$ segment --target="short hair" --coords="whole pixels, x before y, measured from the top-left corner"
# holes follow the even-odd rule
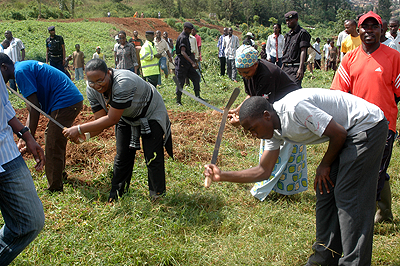
[[[346,20],[348,21],[344,23],[349,23],[355,26],[356,28],[357,26],[357,24],[355,20],[353,19],[349,19],[351,20]]]
[[[399,20],[395,18],[391,18],[389,21],[389,23],[394,22],[398,25],[399,25]]]
[[[248,118],[256,118],[261,117],[264,113],[264,111],[272,112],[276,112],[275,111],[272,106],[267,99],[261,96],[252,96],[243,102],[242,106],[240,107],[239,114],[239,118],[240,122],[241,122]]]
[[[123,34],[126,38],[126,32],[124,31],[120,31],[119,30],[118,35],[121,34]]]
[[[317,37],[316,39],[317,43],[319,41],[321,41],[319,37]]]
[[[0,66],[4,64],[7,65],[11,65],[15,64],[13,62],[8,55],[4,53],[0,53]]]
[[[75,44],[75,47],[79,46],[80,48],[80,44]]]
[[[91,71],[95,71],[99,70],[107,74],[108,68],[106,64],[103,60],[96,58],[94,59],[89,60],[85,67],[85,71],[87,72]]]

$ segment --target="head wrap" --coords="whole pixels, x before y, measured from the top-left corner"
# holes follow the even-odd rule
[[[242,45],[237,49],[236,53],[235,64],[237,68],[248,68],[252,66],[257,62],[258,62],[258,52],[252,46],[248,45]]]

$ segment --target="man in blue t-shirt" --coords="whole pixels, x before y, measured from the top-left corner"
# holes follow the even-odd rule
[[[6,54],[0,53],[0,62],[1,70],[5,83],[10,79],[15,79],[18,85],[20,91],[24,97],[48,114],[65,127],[70,127],[82,108],[83,104],[83,96],[71,80],[61,71],[53,67],[41,62],[31,60],[18,62],[14,65],[10,58]],[[45,170],[48,181],[48,192],[63,191],[63,184],[62,179],[67,176],[64,172],[65,164],[65,158],[67,139],[63,136],[61,128],[50,121],[47,125],[45,137],[45,151],[46,159]],[[26,124],[30,129],[33,136],[35,136],[40,114],[39,112],[27,105],[27,108],[29,112]],[[24,149],[25,143],[19,140],[18,145],[19,149]]]

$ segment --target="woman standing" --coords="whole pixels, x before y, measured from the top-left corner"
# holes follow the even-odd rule
[[[130,70],[135,73],[137,73],[138,64],[137,62],[135,46],[132,44],[126,41],[126,33],[123,31],[118,32],[119,44],[115,46],[114,54],[116,67],[118,69],[125,69]]]
[[[280,67],[282,67],[282,60],[284,44],[284,37],[281,33],[281,25],[277,23],[276,22],[273,26],[274,33],[268,36],[266,48],[267,56],[267,60],[272,63],[274,63]]]

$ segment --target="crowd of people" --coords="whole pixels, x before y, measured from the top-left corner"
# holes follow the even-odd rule
[[[314,185],[316,193],[316,241],[311,255],[306,265],[371,265],[374,223],[393,220],[391,205],[390,177],[387,173],[396,132],[397,103],[400,98],[400,79],[399,20],[391,19],[388,24],[372,11],[344,22],[344,31],[339,34],[336,45],[334,39],[327,39],[322,48],[320,37],[311,45],[311,35],[298,24],[298,12],[290,11],[283,16],[290,31],[283,36],[280,23],[273,24],[274,32],[262,43],[260,53],[252,33],[248,32],[241,43],[231,28],[225,28],[217,43],[221,75],[226,75],[234,82],[238,82],[238,74],[242,78],[247,96],[237,107],[230,110],[228,116],[232,125],[242,127],[261,139],[259,165],[242,171],[223,171],[213,164],[205,165],[204,175],[214,182],[256,183],[250,193],[263,201],[272,190],[288,196],[306,190],[308,185],[306,144],[330,143],[316,171]],[[148,187],[151,200],[156,200],[166,194],[166,178],[164,163],[164,150],[173,158],[173,141],[168,113],[161,95],[157,89],[161,82],[161,70],[167,79],[171,69],[177,78],[176,91],[176,104],[182,105],[182,88],[191,80],[196,98],[200,98],[201,64],[201,38],[192,22],[184,22],[182,31],[174,44],[165,31],[146,31],[144,41],[139,38],[136,30],[128,41],[126,32],[120,30],[115,38],[113,68],[108,67],[99,45],[87,64],[78,43],[72,55],[66,56],[63,37],[55,34],[55,26],[48,27],[49,35],[46,41],[46,63],[25,59],[25,47],[20,39],[13,37],[11,31],[5,31],[5,40],[0,44],[1,93],[0,123],[0,173],[2,198],[12,198],[13,202],[5,200],[0,203],[5,223],[0,236],[0,265],[7,265],[38,235],[44,224],[43,208],[21,154],[28,151],[35,156],[37,170],[45,169],[50,194],[63,191],[66,145],[68,140],[78,144],[88,140],[110,126],[115,126],[116,153],[108,202],[112,203],[127,192],[131,181],[136,152],[143,147],[148,173]],[[306,66],[311,63],[317,69],[336,70],[330,89],[301,89]],[[84,71],[87,83],[86,92],[95,120],[87,123],[71,126],[83,105],[83,96],[72,81],[67,66],[72,59],[76,80],[84,79]],[[9,101],[6,86],[7,82],[14,91],[17,86],[22,95],[31,102],[27,106],[29,114],[25,127],[15,117],[15,112]],[[49,121],[46,129],[45,152],[34,140],[40,114],[31,104],[36,106],[64,127]],[[19,141],[15,144],[12,133],[18,135]],[[292,169],[293,158],[298,164]]]

